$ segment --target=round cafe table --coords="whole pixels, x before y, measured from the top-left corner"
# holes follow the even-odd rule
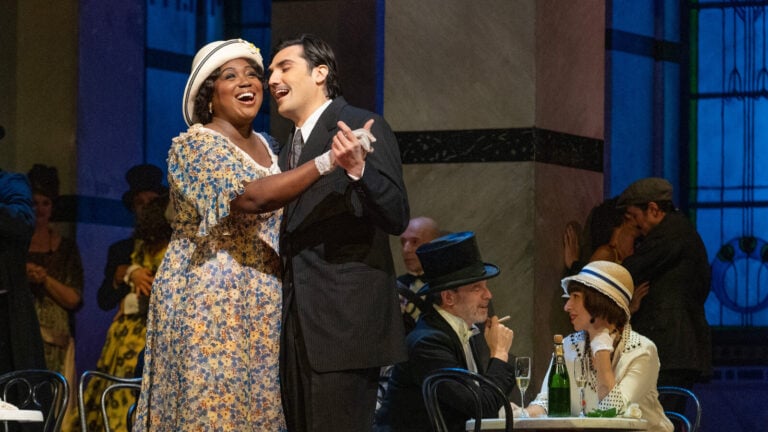
[[[524,430],[533,431],[537,430],[556,431],[604,431],[608,430],[621,431],[640,431],[647,430],[648,426],[647,421],[640,419],[635,419],[619,417],[611,418],[575,417],[537,417],[533,418],[514,418],[514,430]],[[481,423],[481,430],[486,431],[503,431],[506,419],[502,418],[484,418]],[[472,419],[466,422],[466,431],[474,431],[475,424],[475,420]]]
[[[42,412],[37,410],[0,410],[0,422],[10,421],[25,422],[42,422],[44,421]]]

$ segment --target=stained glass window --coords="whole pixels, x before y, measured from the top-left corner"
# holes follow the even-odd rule
[[[264,56],[268,53],[271,41],[270,19],[272,0],[227,1],[221,0],[147,0],[146,51],[145,140],[147,161],[164,167],[172,138],[187,129],[182,114],[182,95],[191,67],[193,57],[197,50],[208,42],[233,38],[243,38],[260,47]],[[254,129],[258,131],[269,131],[269,99],[265,97],[259,114],[254,122]]]
[[[702,1],[687,3],[691,34],[690,55],[690,129],[690,209],[695,211],[697,228],[705,242],[711,258],[713,274],[712,292],[706,304],[708,321],[715,326],[768,327],[768,78],[766,40],[768,1]]]

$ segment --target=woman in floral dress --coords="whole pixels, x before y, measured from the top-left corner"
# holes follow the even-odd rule
[[[264,70],[259,49],[244,40],[236,39],[209,43],[197,53],[184,94],[183,111],[189,130],[174,139],[168,156],[168,177],[174,214],[172,239],[154,281],[148,318],[144,373],[136,426],[136,431],[285,431],[280,394],[278,363],[281,308],[280,261],[278,254],[278,235],[282,207],[334,166],[363,153],[359,146],[338,145],[331,151],[288,172],[279,173],[271,137],[251,130],[263,99]]]

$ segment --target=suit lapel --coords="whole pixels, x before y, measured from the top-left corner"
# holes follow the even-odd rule
[[[484,343],[484,335],[482,331],[479,334],[475,335],[470,338],[470,347],[479,373],[485,373],[490,359],[490,354],[489,349],[486,343]]]
[[[464,353],[464,349],[459,337],[447,321],[434,309],[423,319],[427,319],[429,324],[434,328],[438,329],[445,333],[449,336],[453,346],[453,350],[460,361],[462,365],[462,368],[467,369],[468,367]]]
[[[317,157],[330,148],[331,138],[337,127],[336,123],[342,109],[348,104],[342,97],[332,100],[332,102],[321,115],[310,134],[308,139],[303,148],[298,163],[301,164]],[[283,214],[282,229],[284,233],[288,227],[291,220],[296,213],[301,200],[301,196],[288,204]],[[280,153],[278,161],[279,165],[282,170],[287,170],[290,149],[293,138],[294,132],[291,132],[288,138],[288,142]]]
[[[321,115],[310,134],[308,140],[305,144],[300,157],[299,162],[301,164],[313,159],[330,149],[331,141],[333,135],[337,129],[336,123],[339,118],[339,114],[343,107],[347,104],[344,98],[340,97],[331,101],[331,103]]]
[[[278,165],[282,171],[286,171],[288,168],[288,162],[289,156],[291,152],[291,145],[295,131],[295,127],[294,127],[288,137],[288,141],[282,148],[278,155]]]
[[[490,359],[490,352],[488,347],[484,340],[484,334],[481,327],[481,332],[469,338],[470,348],[479,373],[485,373]],[[454,348],[465,369],[468,368],[464,354],[464,348],[457,334],[450,325],[434,308],[430,313],[430,324],[434,327],[440,329],[449,335],[454,346]]]

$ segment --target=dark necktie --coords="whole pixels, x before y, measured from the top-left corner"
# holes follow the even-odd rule
[[[300,129],[298,127],[295,132],[292,140],[290,158],[289,165],[289,169],[295,168],[298,164],[299,159],[302,149],[304,145],[303,136]]]

